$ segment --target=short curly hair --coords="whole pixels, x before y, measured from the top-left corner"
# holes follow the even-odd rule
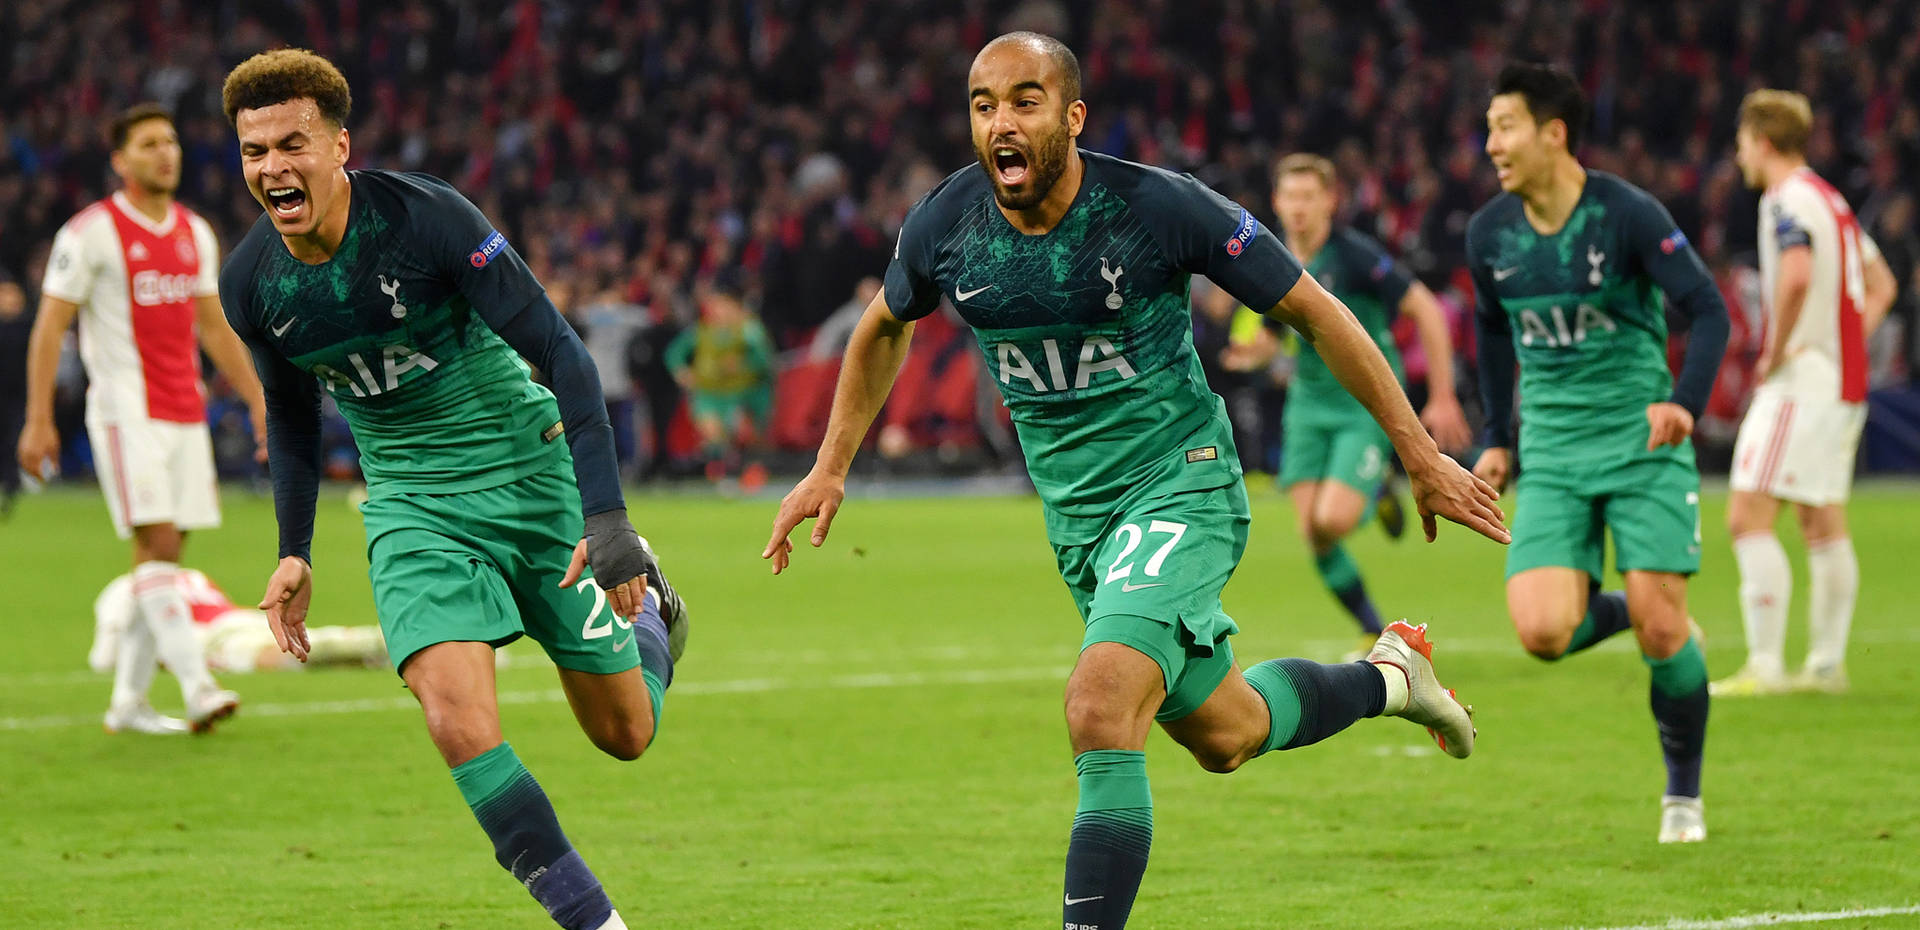
[[[265,108],[285,101],[306,98],[314,100],[322,116],[343,128],[351,110],[352,99],[348,83],[340,70],[325,58],[310,50],[287,48],[258,53],[232,69],[225,80],[222,93],[224,113],[232,125],[240,110]]]

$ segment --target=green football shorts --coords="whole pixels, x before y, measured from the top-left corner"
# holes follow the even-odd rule
[[[1392,452],[1391,442],[1377,423],[1369,417],[1339,422],[1299,423],[1289,420],[1283,424],[1280,487],[1284,489],[1303,482],[1316,481],[1336,481],[1355,489],[1365,496],[1372,496],[1386,476],[1386,467]]]
[[[379,621],[396,671],[416,652],[439,642],[474,641],[501,646],[525,634],[536,640],[559,667],[598,674],[620,673],[639,665],[630,623],[617,615],[589,571],[572,587],[559,588],[584,527],[569,458],[562,457],[556,464],[518,481],[495,488],[448,494],[402,493],[374,497],[361,505],[368,542],[369,573]]]
[[[689,392],[689,412],[696,419],[712,419],[720,422],[731,430],[744,412],[757,430],[764,431],[770,421],[773,400],[771,387],[762,386],[735,392],[705,392],[697,389]]]
[[[1139,502],[1105,521],[1104,531],[1083,544],[1054,546],[1059,568],[1086,626],[1081,651],[1101,641],[1126,644],[1156,661],[1163,673],[1167,696],[1156,716],[1160,721],[1180,719],[1196,711],[1224,679],[1234,660],[1227,637],[1239,630],[1221,606],[1220,594],[1246,548],[1251,515],[1244,486],[1238,481],[1224,488],[1179,493]]]
[[[1603,533],[1612,530],[1617,570],[1666,572],[1690,575],[1698,571],[1702,544],[1699,511],[1699,478],[1690,454],[1683,459],[1646,459],[1608,470],[1523,469],[1518,482],[1507,562],[1507,577],[1535,568],[1556,566],[1578,569],[1598,581],[1604,569]]]

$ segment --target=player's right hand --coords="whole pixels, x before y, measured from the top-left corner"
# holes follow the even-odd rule
[[[296,556],[287,556],[282,559],[269,581],[266,592],[257,607],[266,613],[271,631],[279,648],[304,663],[311,652],[306,623],[311,596],[311,569],[307,561]]]
[[[1504,524],[1504,515],[1496,505],[1500,495],[1494,487],[1469,472],[1448,456],[1442,454],[1417,467],[1408,462],[1411,494],[1416,503],[1427,541],[1435,541],[1437,534],[1436,517],[1444,517],[1504,545],[1512,540]]]
[[[1473,468],[1474,475],[1497,490],[1504,491],[1511,476],[1511,451],[1503,447],[1493,447],[1484,450]]]
[[[761,558],[773,560],[772,573],[778,576],[788,565],[793,547],[787,536],[805,519],[812,518],[816,520],[811,536],[811,543],[816,549],[825,543],[833,518],[845,497],[844,478],[822,473],[817,469],[801,480],[783,499],[774,521],[771,536]]]
[[[17,445],[17,458],[20,468],[38,480],[45,480],[51,476],[51,470],[46,467],[48,461],[58,462],[60,443],[57,429],[49,422],[35,422],[30,420],[23,426]]]

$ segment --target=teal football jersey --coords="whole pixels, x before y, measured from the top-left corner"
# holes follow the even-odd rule
[[[1082,150],[1085,173],[1081,187],[1062,221],[1044,235],[1024,235],[996,207],[991,183],[977,165],[958,171],[932,190],[908,213],[886,279],[886,305],[901,320],[918,320],[948,298],[975,334],[987,370],[1009,408],[1056,544],[1080,542],[1099,532],[1098,522],[1126,503],[1185,490],[1212,489],[1240,480],[1240,472],[1223,403],[1207,386],[1193,345],[1188,283],[1192,274],[1205,274],[1248,306],[1264,311],[1277,303],[1301,277],[1302,267],[1250,212],[1189,177]]]

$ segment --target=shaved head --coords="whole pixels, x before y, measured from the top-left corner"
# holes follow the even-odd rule
[[[1063,101],[1070,102],[1081,99],[1082,86],[1081,71],[1077,56],[1064,43],[1050,36],[1030,31],[1016,31],[999,36],[985,45],[976,57],[976,64],[990,53],[1003,48],[1019,48],[1048,58],[1052,63],[1056,74],[1058,94]]]

